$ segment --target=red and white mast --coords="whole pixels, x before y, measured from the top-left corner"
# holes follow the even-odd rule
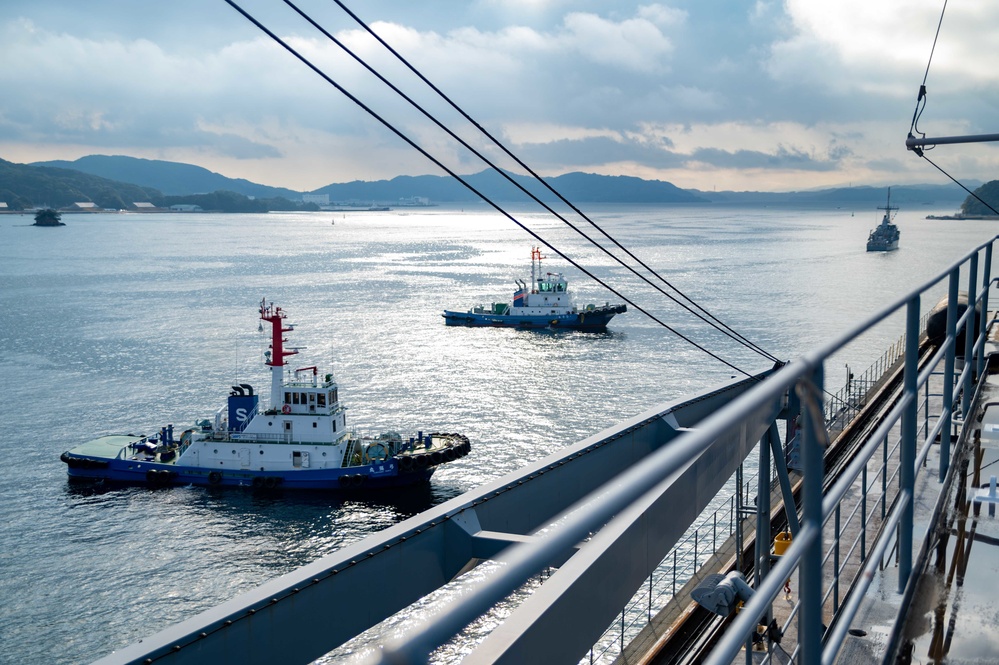
[[[537,284],[541,274],[541,260],[544,258],[541,254],[540,248],[536,247],[532,247],[532,270],[531,293],[538,293]]]
[[[270,323],[272,339],[269,352],[265,352],[265,364],[271,368],[272,381],[270,405],[272,409],[278,408],[283,401],[282,388],[282,367],[286,365],[286,357],[297,354],[298,350],[285,350],[284,344],[287,340],[283,337],[284,333],[292,331],[292,326],[285,326],[286,313],[279,307],[266,303],[266,299],[262,299],[260,307],[260,319]]]

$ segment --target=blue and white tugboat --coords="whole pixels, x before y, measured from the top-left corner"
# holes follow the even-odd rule
[[[248,383],[232,387],[227,403],[211,417],[176,435],[171,424],[152,435],[108,435],[86,442],[62,454],[69,476],[151,486],[191,485],[330,490],[381,489],[427,481],[438,466],[468,454],[471,444],[460,434],[422,433],[407,437],[392,432],[375,437],[358,436],[346,428],[345,408],[339,401],[337,383],[329,372],[320,378],[317,366],[299,368],[286,374],[286,359],[299,351],[286,346],[284,334],[293,330],[281,308],[262,300],[259,311],[261,320],[270,324],[271,347],[263,356],[271,374],[270,404],[262,404]]]
[[[893,222],[893,212],[899,209],[890,205],[890,187],[888,190],[888,199],[885,207],[877,209],[885,211],[880,225],[870,232],[867,244],[867,251],[870,252],[876,251],[883,252],[893,251],[898,249],[900,234],[898,227]]]
[[[604,330],[615,315],[626,311],[626,304],[615,305],[605,304],[601,306],[590,304],[581,309],[575,306],[568,294],[568,283],[561,273],[543,273],[541,267],[542,256],[539,247],[532,249],[532,272],[530,285],[518,280],[512,306],[507,303],[494,303],[489,306],[476,306],[466,312],[444,310],[443,316],[447,325],[512,327],[529,328],[550,328],[593,331]]]

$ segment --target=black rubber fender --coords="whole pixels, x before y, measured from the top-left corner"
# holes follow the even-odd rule
[[[172,475],[170,471],[165,470],[149,469],[146,473],[146,480],[151,485],[158,486],[162,486],[169,483]]]

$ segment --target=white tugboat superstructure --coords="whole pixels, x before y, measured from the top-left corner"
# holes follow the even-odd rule
[[[226,404],[209,419],[202,419],[175,438],[172,424],[152,436],[111,435],[92,440],[62,454],[71,477],[155,485],[186,484],[222,486],[283,487],[299,489],[371,489],[407,485],[428,480],[437,466],[466,455],[471,449],[467,438],[458,434],[427,433],[419,431],[405,439],[395,432],[373,437],[358,436],[347,429],[345,408],[339,401],[338,387],[332,373],[320,374],[318,366],[303,367],[286,374],[287,359],[300,351],[286,345],[285,333],[294,331],[281,308],[262,300],[259,311],[261,320],[270,324],[271,344],[264,357],[271,374],[270,402],[264,407],[250,384],[233,385]]]
[[[562,273],[543,272],[541,266],[542,256],[539,248],[533,247],[531,255],[531,281],[529,285],[519,279],[514,281],[518,287],[514,294],[512,307],[509,303],[493,303],[489,306],[478,305],[465,312],[446,310],[443,314],[446,325],[565,329],[593,331],[603,331],[615,315],[626,311],[626,305],[595,305],[591,304],[581,308],[575,305],[568,293],[568,282]]]

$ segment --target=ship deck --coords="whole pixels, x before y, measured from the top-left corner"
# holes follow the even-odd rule
[[[107,435],[86,442],[75,447],[70,451],[74,454],[91,457],[113,459],[118,457],[122,449],[129,444],[137,440],[142,437],[132,435]]]
[[[879,652],[870,648],[884,642],[891,636],[898,640],[900,657],[909,662],[962,664],[999,662],[999,635],[995,631],[999,616],[999,524],[996,518],[996,502],[978,499],[987,494],[991,479],[999,473],[999,376],[992,366],[970,424],[969,443],[954,460],[952,477],[939,514],[935,511],[934,479],[930,473],[917,488],[916,521],[918,533],[927,533],[922,546],[927,555],[908,608],[902,608],[898,594],[881,592],[897,588],[896,568],[888,566],[868,593],[861,613],[854,622],[855,630],[867,631],[868,635],[847,642],[838,662],[855,662]],[[928,465],[933,468],[934,460],[929,458]]]

